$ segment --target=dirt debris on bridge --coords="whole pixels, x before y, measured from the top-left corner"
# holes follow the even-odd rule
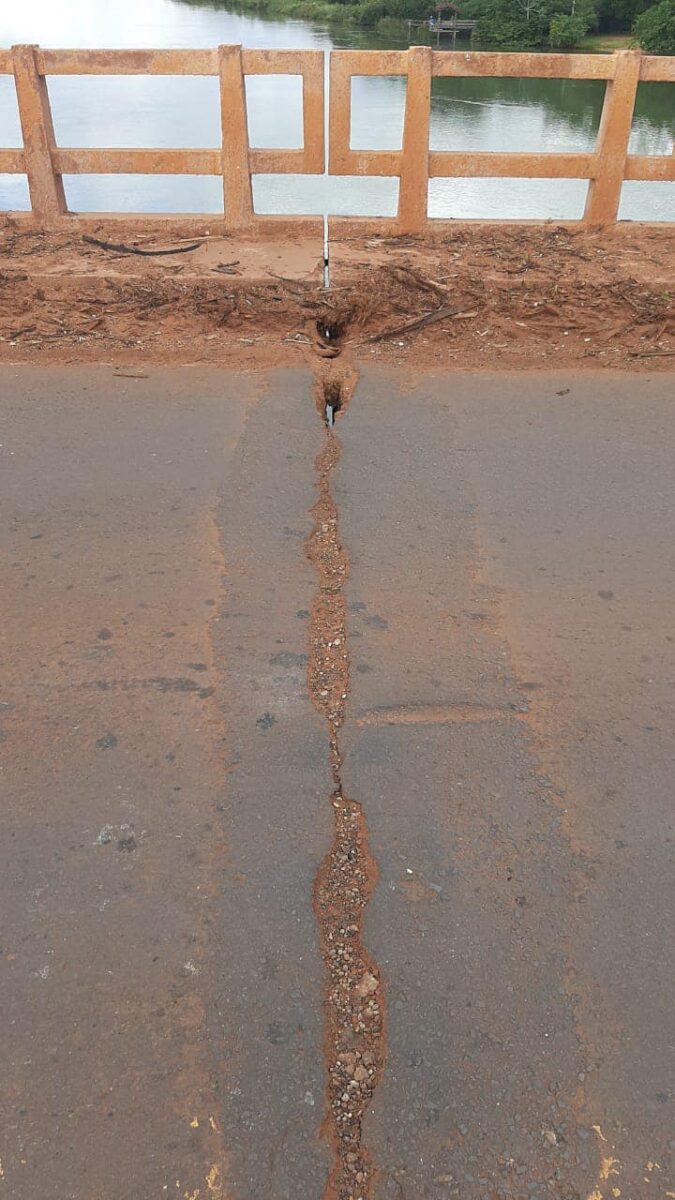
[[[83,240],[81,232],[45,234],[28,231],[10,218],[0,227],[0,357],[6,361],[58,362],[103,361],[119,364],[196,362],[259,365],[295,363],[316,343],[316,314],[327,308],[345,328],[351,352],[362,361],[405,361],[424,371],[453,367],[603,366],[650,370],[672,367],[675,350],[675,246],[671,231],[652,226],[606,231],[559,226],[459,226],[437,239],[375,237],[338,242],[331,249],[330,292],[324,292],[321,250],[314,242],[246,243],[205,233],[196,249],[146,258],[133,249],[170,246],[160,233],[115,233],[113,251]]]

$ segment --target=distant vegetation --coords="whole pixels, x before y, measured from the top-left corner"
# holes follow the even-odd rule
[[[476,34],[480,41],[507,48],[535,48],[548,47],[558,50],[567,50],[583,46],[587,35],[623,35],[652,54],[675,54],[675,0],[663,0],[654,6],[649,0],[463,0],[462,16],[476,18],[478,22]]]
[[[634,34],[637,42],[647,53],[656,54],[675,55],[675,0],[662,0],[662,2],[646,10],[637,17],[634,27]]]
[[[675,54],[675,0],[661,0],[656,5],[650,0],[459,0],[460,18],[477,20],[474,43],[507,49],[549,48],[567,50],[579,47],[590,50],[605,49],[605,37],[611,49],[623,34],[625,44],[638,45],[651,54]],[[207,0],[210,6],[263,15],[330,22],[346,22],[378,29],[381,33],[401,31],[401,21],[427,20],[436,0]],[[203,7],[205,0],[182,0]]]

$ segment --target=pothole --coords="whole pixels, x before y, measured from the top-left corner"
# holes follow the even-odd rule
[[[351,310],[329,310],[321,314],[315,321],[315,327],[318,338],[315,348],[318,354],[324,358],[336,358],[341,352],[344,340],[353,314]]]
[[[342,408],[343,403],[342,398],[342,385],[340,381],[334,379],[324,382],[323,386],[324,404],[324,411],[326,423],[331,428],[334,424],[335,416]]]
[[[329,317],[320,317],[316,323],[317,332],[324,341],[334,343],[339,342],[344,335],[345,331],[345,322],[339,318]]]

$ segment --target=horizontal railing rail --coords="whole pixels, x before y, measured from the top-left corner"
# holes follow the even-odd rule
[[[68,213],[62,181],[63,174],[152,174],[211,175],[222,176],[224,208],[221,221],[227,230],[255,231],[276,222],[254,214],[251,175],[269,173],[322,174],[325,167],[324,124],[324,56],[322,51],[253,50],[223,45],[212,50],[43,50],[36,46],[21,45],[0,53],[0,73],[14,75],[24,150],[0,150],[0,173],[26,173],[34,222],[49,227],[87,214]],[[46,77],[55,75],[218,76],[220,85],[221,145],[212,149],[64,148],[56,144]],[[251,148],[249,142],[244,77],[270,74],[302,77],[303,147],[299,149]],[[185,224],[186,217],[164,213],[152,220]],[[139,220],[147,219],[147,214],[138,214]],[[207,214],[215,222],[219,215]]]
[[[436,52],[427,47],[414,47],[407,51],[380,52],[346,51],[331,54],[329,170],[331,174],[400,176],[398,226],[401,232],[422,232],[428,223],[427,202],[429,178],[442,177],[588,178],[589,184],[584,220],[592,224],[612,224],[617,220],[623,180],[675,180],[675,155],[631,156],[628,149],[638,83],[642,80],[670,82],[675,80],[675,58],[646,57],[630,50],[609,55]],[[431,78],[437,77],[460,77],[464,76],[603,80],[607,85],[595,151],[586,154],[429,151]],[[351,77],[357,75],[406,75],[408,81],[402,149],[398,151],[351,150]]]
[[[334,51],[330,53],[329,141],[327,174],[399,178],[397,218],[333,218],[334,228],[421,233],[440,222],[427,216],[429,179],[467,177],[588,179],[589,185],[583,221],[607,226],[617,221],[623,181],[675,181],[675,154],[630,155],[629,142],[639,82],[675,83],[675,57],[650,57],[633,50],[610,54],[553,54],[433,51],[430,47],[413,47],[406,51]],[[258,232],[287,226],[317,228],[317,218],[256,215],[252,197],[252,175],[273,173],[322,174],[326,170],[324,78],[324,53],[312,50],[251,50],[232,45],[203,50],[47,50],[27,44],[0,51],[0,73],[14,77],[24,147],[0,149],[0,174],[26,174],[31,202],[30,222],[45,229],[81,220],[101,220],[104,214],[74,214],[67,209],[62,176],[82,174],[164,174],[221,176],[223,188],[223,213],[203,215],[226,231]],[[432,79],[442,77],[498,77],[605,81],[606,89],[595,149],[587,153],[435,151],[429,149]],[[56,75],[216,76],[220,81],[221,145],[207,149],[65,148],[56,143],[47,80]],[[270,74],[302,77],[303,144],[301,149],[250,147],[245,85],[245,77]],[[407,85],[401,150],[360,150],[351,147],[351,81],[353,76],[404,76]],[[185,224],[185,218],[169,212],[151,220]],[[149,220],[149,214],[105,214],[129,220]]]

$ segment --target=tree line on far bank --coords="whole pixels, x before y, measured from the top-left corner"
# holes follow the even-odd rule
[[[675,0],[590,0],[459,0],[460,18],[477,20],[475,39],[480,42],[507,49],[522,49],[547,47],[557,50],[568,50],[579,46],[588,34],[626,34],[647,53],[675,55]],[[429,14],[429,0],[363,0],[359,7],[365,23],[373,24],[388,18],[422,19]]]
[[[622,35],[649,54],[675,55],[675,0],[587,0],[454,0],[461,19],[476,20],[475,40],[479,43],[511,50],[546,48],[568,50],[578,47],[589,34]],[[437,0],[180,0],[185,4],[264,14],[330,22],[344,20],[393,32],[400,21],[428,20]]]
[[[660,0],[655,4],[650,0],[467,0],[462,9],[462,15],[475,17],[478,22],[476,32],[480,40],[493,44],[521,48],[549,46],[554,49],[567,50],[578,46],[588,33],[622,33],[631,35],[635,44],[651,54],[675,54],[675,0]]]

